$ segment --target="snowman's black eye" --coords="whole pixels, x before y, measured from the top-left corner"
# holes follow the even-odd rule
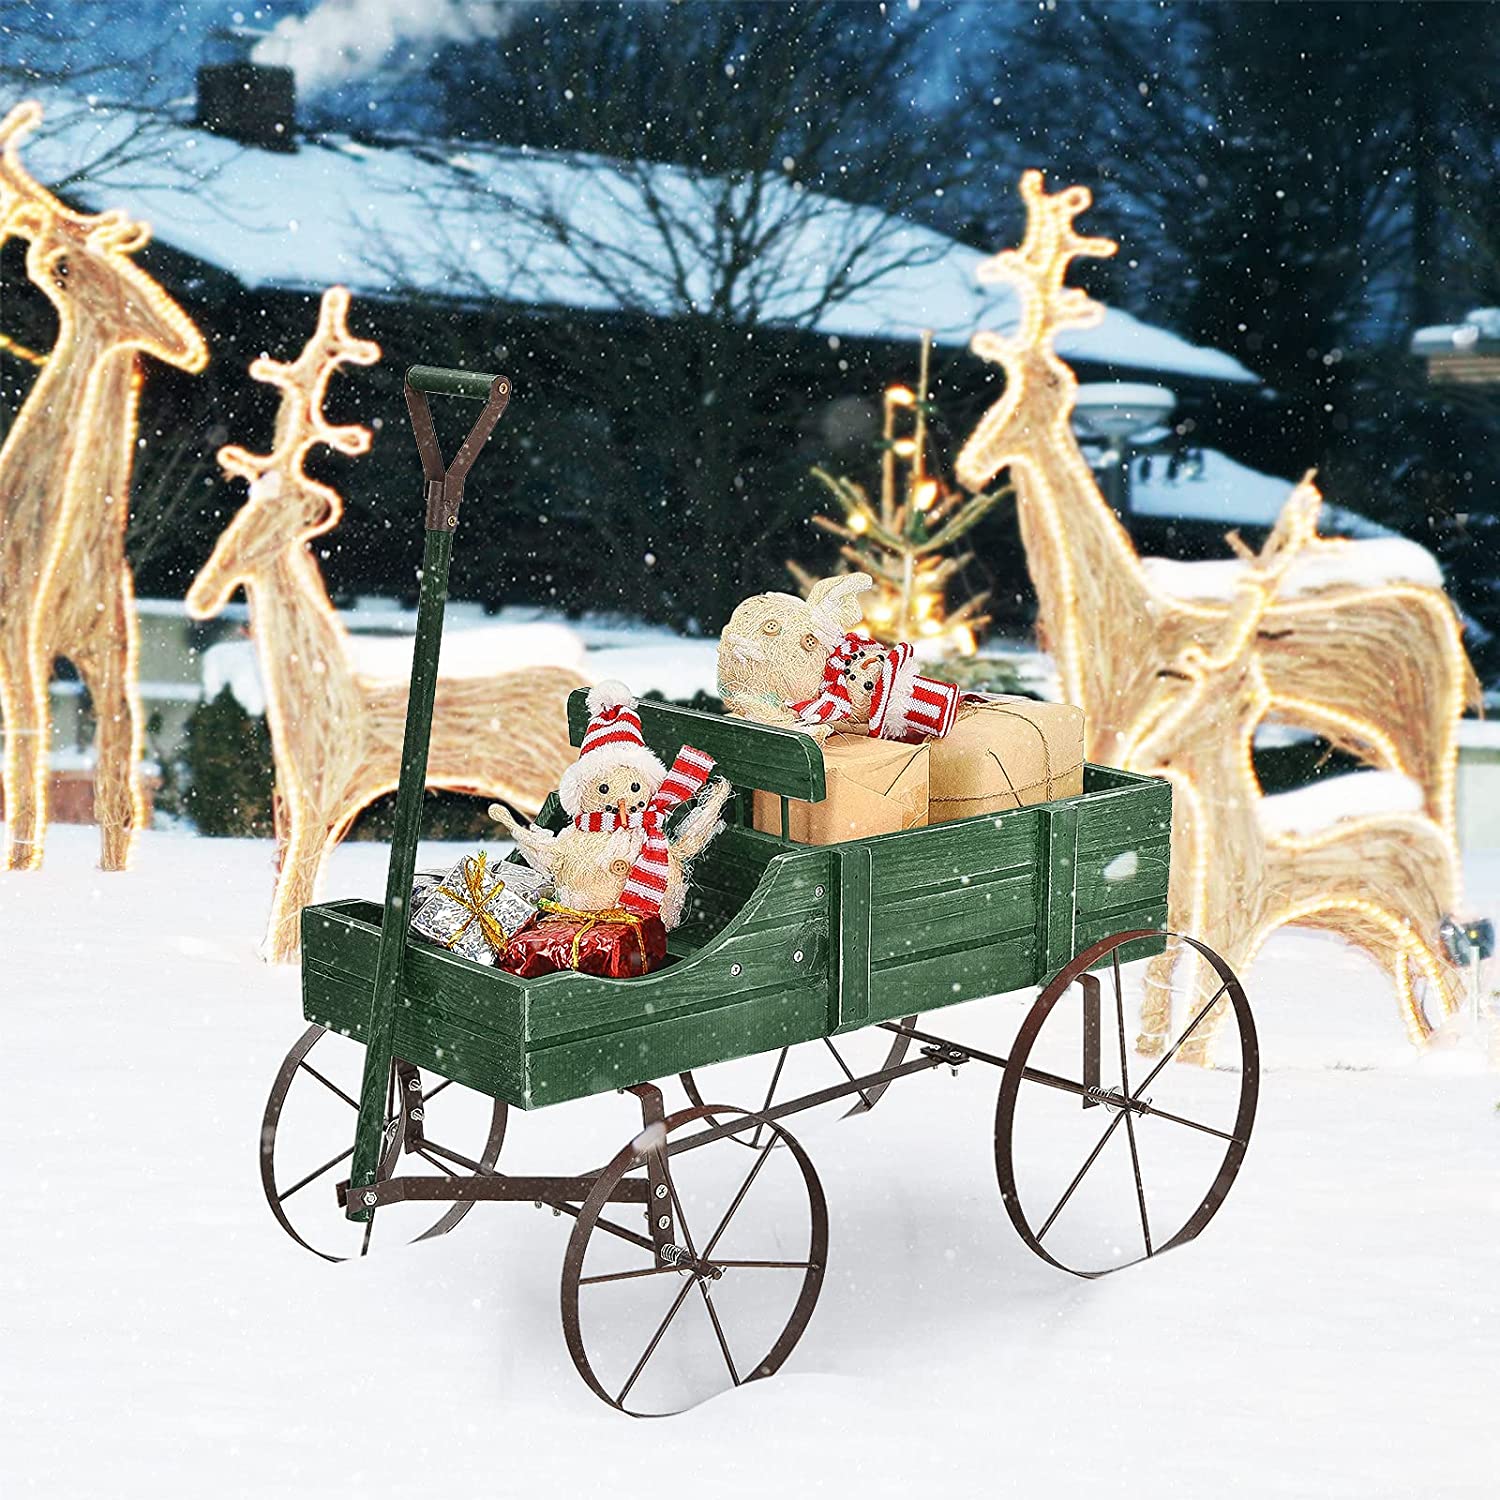
[[[610,791],[608,784],[600,784],[598,789],[601,794],[607,795]]]
[[[863,685],[865,691],[872,691],[874,685],[872,681],[866,680]]]
[[[632,793],[637,793],[640,791],[640,787],[639,783],[632,783],[631,788]]]

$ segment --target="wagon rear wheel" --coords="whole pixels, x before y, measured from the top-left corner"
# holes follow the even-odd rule
[[[419,1241],[447,1233],[463,1219],[473,1203],[450,1204],[437,1218],[433,1203],[397,1203],[380,1210],[362,1224],[349,1221],[336,1199],[335,1184],[347,1178],[353,1149],[364,1047],[314,1024],[289,1051],[274,1081],[263,1119],[260,1147],[261,1181],[272,1214],[292,1239],[321,1258],[336,1262],[368,1254],[373,1242]],[[503,1143],[507,1106],[398,1060],[388,1083],[384,1133],[378,1176],[382,1181],[404,1170],[470,1176],[470,1161],[487,1170],[494,1166]]]
[[[753,1157],[736,1144],[743,1131],[704,1140],[719,1127],[733,1125],[745,1112],[715,1105],[684,1110],[640,1134],[602,1173],[580,1212],[566,1252],[562,1280],[562,1318],[567,1345],[580,1375],[603,1401],[630,1415],[651,1416],[680,1412],[730,1388],[773,1374],[791,1353],[808,1324],[821,1287],[827,1255],[827,1209],[821,1185],[801,1144],[777,1124],[767,1125]],[[644,1218],[638,1205],[611,1199],[624,1178],[651,1179]],[[651,1239],[651,1218],[668,1219],[669,1248],[660,1254]]]
[[[768,1110],[776,1104],[900,1065],[912,1041],[909,1037],[872,1027],[845,1035],[821,1039],[738,1060],[678,1076],[692,1104],[702,1108],[710,1097],[736,1097],[760,1100],[759,1109]],[[866,1086],[854,1094],[806,1112],[813,1119],[848,1118],[871,1110],[889,1087],[889,1081]],[[753,1127],[747,1134],[734,1138],[742,1144],[758,1148],[762,1137]],[[915,1014],[893,1024],[909,1028],[917,1023]]]
[[[1000,1087],[995,1126],[996,1171],[1007,1212],[1025,1243],[1042,1258],[1082,1277],[1096,1277],[1196,1238],[1216,1213],[1239,1172],[1253,1124],[1258,1093],[1259,1058],[1253,1018],[1242,985],[1224,960],[1195,939],[1168,935],[1180,1021],[1157,1056],[1133,1056],[1145,964],[1130,962],[1132,946],[1161,935],[1137,930],[1113,935],[1085,949],[1047,984],[1020,1027]],[[1181,1065],[1210,1027],[1217,1033],[1213,1068]]]

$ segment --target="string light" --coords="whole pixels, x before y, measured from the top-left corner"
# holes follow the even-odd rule
[[[330,380],[343,364],[371,365],[381,357],[380,345],[353,337],[346,324],[350,293],[337,285],[324,292],[316,329],[294,363],[256,358],[249,374],[281,391],[273,450],[263,455],[229,444],[216,455],[226,474],[249,482],[249,493],[186,594],[189,613],[200,620],[219,613],[236,587],[243,585],[248,597],[275,759],[281,855],[263,952],[270,960],[287,960],[298,953],[300,910],[314,899],[330,852],[366,805],[396,789],[406,709],[407,683],[358,675],[350,664],[348,637],[335,612],[309,542],[337,526],[344,508],[339,492],[305,473],[305,459],[320,444],[352,457],[368,451],[372,435],[366,426],[329,424],[322,412]],[[429,750],[428,785],[488,796],[534,812],[574,757],[566,732],[566,695],[587,681],[566,667],[540,667],[460,678],[440,676]]]
[[[35,351],[0,332],[0,349],[12,355],[23,362],[39,367],[45,365],[48,356]]]
[[[138,690],[138,647],[133,588],[124,546],[142,377],[137,357],[143,353],[194,374],[209,357],[201,334],[176,302],[130,259],[150,241],[149,228],[116,210],[96,215],[75,213],[38,183],[21,163],[18,148],[44,118],[40,104],[26,100],[0,121],[0,241],[16,236],[27,241],[27,276],[56,310],[58,332],[50,355],[39,355],[6,338],[9,351],[41,368],[0,449],[0,531],[8,540],[0,582],[0,629],[9,639],[0,656],[0,691],[5,713],[4,797],[10,869],[31,869],[41,864],[48,816],[47,773],[51,726],[47,687],[55,660],[65,656],[81,669],[98,721],[94,816],[101,830],[101,867],[125,869],[147,810],[139,778],[144,723]]]
[[[1056,665],[1065,699],[1084,707],[1090,759],[1167,776],[1184,813],[1177,826],[1217,830],[1214,839],[1174,836],[1173,926],[1200,935],[1236,966],[1245,966],[1268,930],[1312,913],[1349,915],[1345,935],[1373,950],[1370,922],[1392,936],[1381,956],[1394,973],[1409,1031],[1420,1037],[1427,1025],[1409,987],[1412,966],[1430,979],[1447,1011],[1457,1001],[1447,966],[1401,916],[1376,903],[1306,896],[1271,907],[1250,943],[1214,941],[1236,902],[1266,893],[1232,893],[1209,911],[1207,889],[1227,890],[1234,839],[1223,837],[1223,810],[1207,819],[1196,778],[1146,753],[1181,710],[1162,671],[1196,652],[1201,671],[1253,647],[1257,721],[1269,714],[1319,732],[1340,748],[1419,780],[1432,817],[1349,819],[1330,836],[1354,849],[1360,836],[1401,829],[1422,846],[1427,885],[1457,898],[1459,861],[1454,829],[1457,723],[1474,688],[1454,610],[1440,589],[1405,582],[1378,586],[1332,583],[1312,595],[1266,598],[1254,641],[1230,635],[1216,659],[1203,648],[1230,627],[1230,604],[1171,596],[1150,581],[1124,527],[1105,502],[1072,432],[1077,379],[1053,347],[1058,332],[1097,325],[1105,310],[1082,290],[1062,284],[1073,259],[1115,255],[1114,241],[1077,234],[1072,223],[1092,202],[1087,188],[1073,187],[1048,195],[1040,172],[1027,171],[1019,184],[1028,220],[1021,245],[981,264],[980,280],[1009,285],[1018,295],[1021,319],[1015,333],[980,332],[970,347],[1005,370],[1005,389],[958,455],[956,474],[975,491],[1008,468],[1015,484],[1022,537],[1039,602],[1038,630]],[[1317,535],[1321,498],[1309,477],[1292,494],[1262,558],[1331,555],[1358,544]],[[1229,747],[1203,744],[1178,725],[1196,757],[1229,756],[1243,804],[1259,799],[1248,735]],[[1272,837],[1266,847],[1288,857],[1330,847]],[[1399,651],[1415,663],[1409,678],[1392,682],[1390,660]],[[1317,633],[1337,631],[1339,652],[1318,650]],[[1277,652],[1274,641],[1294,635],[1298,649]]]

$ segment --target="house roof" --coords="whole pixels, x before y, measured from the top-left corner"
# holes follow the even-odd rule
[[[302,142],[294,153],[251,148],[192,126],[154,118],[151,153],[95,169],[89,165],[129,137],[143,117],[132,109],[42,93],[52,118],[24,148],[27,165],[45,183],[69,182],[67,194],[91,210],[117,205],[151,224],[157,240],[253,289],[317,293],[334,282],[373,299],[421,293],[461,301],[645,311],[666,315],[707,296],[722,233],[712,214],[723,193],[702,191],[704,180],[680,167],[625,165],[600,157],[413,141],[374,144],[336,134]],[[795,224],[743,283],[763,322],[806,327],[827,336],[907,341],[929,327],[942,345],[963,346],[976,330],[1013,328],[1019,311],[1012,292],[976,280],[983,252],[878,209],[817,197],[779,177],[755,185],[762,194],[797,202]],[[1057,351],[1069,360],[1200,380],[1253,384],[1258,378],[1226,353],[1201,347],[1114,308],[1096,327],[1061,333]],[[870,239],[878,237],[864,283],[841,299],[819,306],[850,245]],[[679,259],[640,223],[648,192],[688,228],[678,240]],[[537,224],[536,210],[556,213],[560,234]],[[603,275],[582,274],[581,257],[603,266]],[[0,108],[19,101],[0,89]]]

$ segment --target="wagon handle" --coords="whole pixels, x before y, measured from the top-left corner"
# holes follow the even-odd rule
[[[452,544],[467,474],[506,408],[512,388],[508,377],[415,365],[406,372],[405,395],[424,476],[425,542],[405,727],[378,958],[365,1039],[366,1051],[347,1204],[348,1217],[364,1222],[373,1216],[363,1194],[375,1184],[381,1153],[387,1089],[395,1046],[395,1020],[409,926],[408,904],[419,836]],[[444,461],[427,399],[429,393],[483,401],[483,407],[451,463]]]
[[[467,473],[508,404],[511,386],[507,377],[418,365],[408,368],[405,383],[405,396],[424,475],[428,531],[455,528]],[[445,465],[427,399],[428,393],[482,400],[485,404],[451,464]]]

